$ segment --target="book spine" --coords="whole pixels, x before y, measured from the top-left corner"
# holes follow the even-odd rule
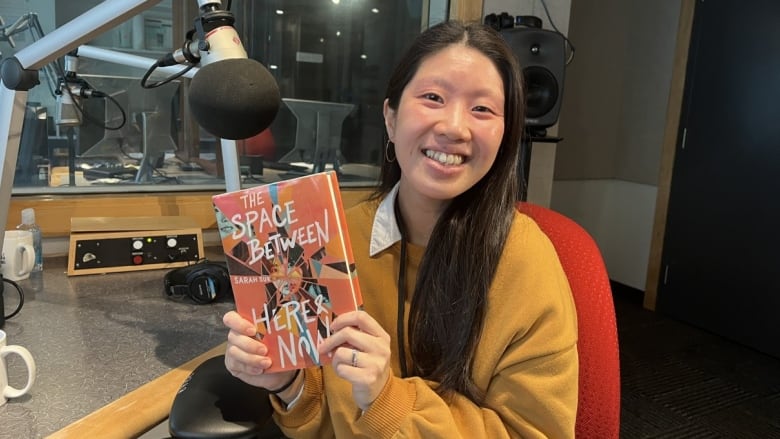
[[[351,243],[346,225],[346,217],[337,180],[334,179],[335,172],[328,179],[336,220],[338,221],[337,228],[341,234],[342,254],[346,263],[349,276],[351,280],[350,285],[354,308],[358,309],[362,308],[362,298],[357,281],[354,264],[354,258]]]

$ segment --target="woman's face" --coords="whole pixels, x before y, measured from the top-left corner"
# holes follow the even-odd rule
[[[504,132],[504,88],[501,76],[491,61],[479,51],[461,44],[454,44],[426,58],[404,90],[396,110],[389,108],[387,99],[384,105],[384,115],[389,137],[395,146],[395,154],[402,172],[400,187],[404,197],[415,195],[428,202],[445,202],[466,191],[485,176],[495,160]]]

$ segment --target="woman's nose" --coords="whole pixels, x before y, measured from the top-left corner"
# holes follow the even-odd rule
[[[434,128],[437,135],[445,135],[449,140],[456,141],[466,141],[470,140],[471,134],[469,126],[469,114],[467,106],[460,104],[452,103],[445,107],[441,113],[441,117]]]

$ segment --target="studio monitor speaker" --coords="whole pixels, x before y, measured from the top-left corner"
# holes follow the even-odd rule
[[[562,100],[566,58],[565,47],[565,39],[560,33],[529,26],[522,26],[500,30],[501,34],[516,55],[523,73],[524,87],[526,102],[526,127],[543,129],[552,126],[557,122]]]

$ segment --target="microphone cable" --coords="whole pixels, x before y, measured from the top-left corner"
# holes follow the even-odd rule
[[[192,43],[192,38],[196,29],[192,29],[187,32],[182,48],[183,52],[187,55],[188,62],[184,68],[177,72],[159,81],[148,83],[149,78],[158,67],[165,66],[177,65],[179,64],[173,57],[172,53],[165,55],[154,62],[147,70],[141,79],[141,87],[148,89],[157,88],[174,80],[177,79],[188,72],[196,66],[197,62],[194,62],[195,59],[190,59],[189,45]]]
[[[161,60],[157,60],[146,72],[141,79],[141,85],[143,88],[150,89],[159,87],[172,81],[182,76],[196,66],[193,64],[187,64],[185,68],[159,81],[154,82],[150,83],[147,82],[149,78],[152,74],[161,64]]]
[[[76,96],[68,85],[68,81],[63,78],[60,81],[62,86],[60,88],[65,90],[64,92],[68,94],[74,107],[83,117],[85,121],[89,122],[103,129],[114,131],[122,129],[127,124],[127,116],[126,112],[119,102],[112,96],[99,90],[95,90],[88,82],[83,79],[79,78],[75,81],[83,90],[87,90],[89,94],[85,96]],[[116,126],[110,126],[97,118],[90,115],[80,103],[78,98],[88,98],[91,97],[101,98],[110,102],[119,110],[122,118],[121,122]],[[60,89],[58,93],[63,93]]]
[[[122,129],[127,124],[127,116],[126,112],[119,102],[111,95],[95,90],[93,93],[92,97],[102,98],[110,102],[120,111],[122,118],[121,122],[116,126],[110,126],[85,112],[79,105],[75,105],[85,117],[85,119],[106,130],[115,131]]]
[[[550,23],[554,30],[564,38],[565,44],[570,48],[569,54],[564,64],[567,66],[572,62],[575,52],[575,48],[567,36],[560,31],[555,24],[552,18],[545,0],[540,0],[546,15]]]
[[[19,297],[19,302],[16,308],[12,313],[8,315],[4,315],[4,309],[0,309],[0,313],[3,313],[1,317],[5,320],[10,319],[17,315],[21,310],[24,304],[24,300],[25,298],[23,289],[20,285],[13,281],[4,277],[0,276],[3,282],[7,283],[12,286],[17,290]],[[0,304],[2,301],[0,299]],[[2,291],[1,287],[0,291]]]

